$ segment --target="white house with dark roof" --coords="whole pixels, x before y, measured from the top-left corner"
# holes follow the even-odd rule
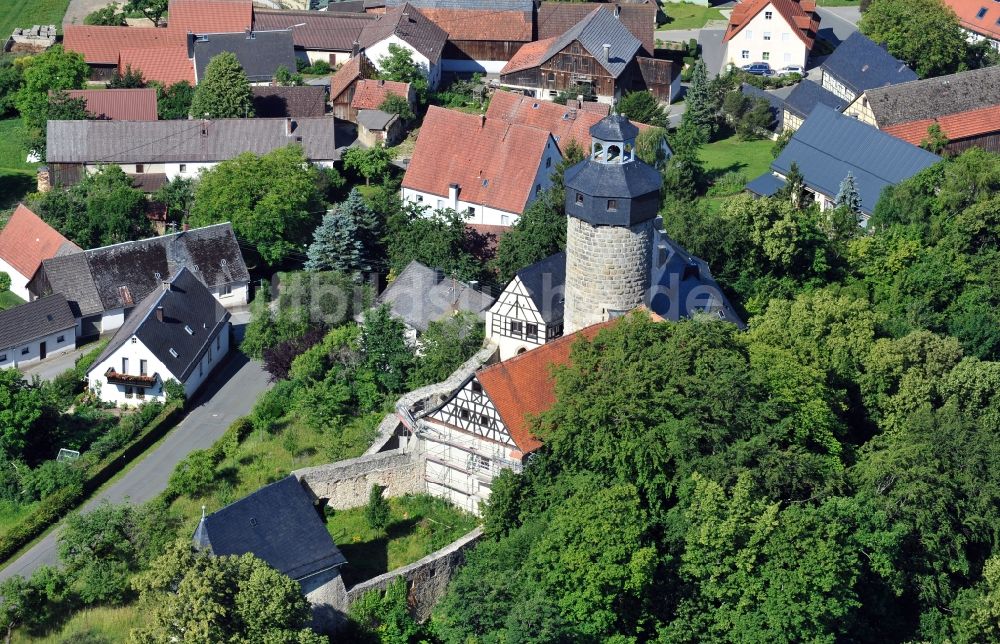
[[[563,303],[564,297],[566,256],[564,252],[549,257],[518,271],[486,313],[486,336],[499,347],[499,358],[505,360],[555,339],[563,336]]]
[[[250,278],[234,233],[229,222],[95,249],[44,260],[27,287],[32,299],[55,293],[63,295],[70,303],[77,321],[77,336],[90,337],[115,330],[123,324],[137,304],[184,268],[189,269],[225,308],[238,308],[247,305]]]
[[[381,60],[388,57],[390,45],[394,45],[410,51],[413,62],[421,69],[427,78],[431,89],[436,89],[440,81],[442,68],[442,56],[447,39],[447,33],[414,7],[408,3],[390,9],[365,25],[359,38],[359,45],[377,69],[381,69]]]
[[[186,397],[191,398],[230,350],[230,314],[189,269],[181,268],[179,272],[140,302],[87,372],[86,378],[90,389],[103,401],[121,406],[136,405],[148,401],[164,402],[165,398],[164,383],[174,379],[183,386]]]
[[[20,305],[0,312],[0,368],[17,367],[71,351],[76,347],[76,322],[71,309],[65,298],[60,295],[54,295]]]

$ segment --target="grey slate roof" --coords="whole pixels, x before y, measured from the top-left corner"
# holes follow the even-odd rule
[[[662,273],[650,296],[649,308],[658,315],[672,321],[689,318],[698,313],[706,313],[737,325],[742,330],[746,325],[735,310],[713,276],[706,262],[688,252],[668,236],[658,231],[654,241],[657,251],[666,253],[665,263],[661,269]]]
[[[841,112],[847,107],[848,102],[827,90],[820,85],[810,80],[803,80],[791,91],[784,101],[786,109],[791,113],[803,119],[807,117],[818,104],[822,104]]]
[[[296,69],[292,30],[287,29],[270,31],[255,31],[243,33],[207,34],[188,35],[194,41],[190,49],[193,54],[196,77],[199,81],[205,78],[205,69],[212,58],[223,52],[231,52],[235,54],[250,82],[266,82],[272,80],[279,66],[283,66],[293,73]]]
[[[794,134],[780,155],[771,165],[771,169],[787,177],[792,161],[797,163],[808,187],[826,196],[834,197],[839,190],[840,183],[850,170],[854,175],[861,200],[861,211],[871,215],[884,187],[898,183],[939,161],[940,157],[894,137],[851,117],[843,115],[824,105],[818,105]]]
[[[75,324],[74,315],[66,299],[60,295],[50,295],[0,312],[0,351],[5,351],[30,341],[73,328]]]
[[[433,269],[415,260],[410,262],[398,276],[377,299],[377,304],[388,304],[393,314],[401,319],[409,326],[422,333],[426,331],[429,323],[443,319],[459,311],[468,311],[485,319],[485,311],[494,303],[494,298],[473,288],[464,282],[446,276]]]
[[[882,128],[897,124],[1000,105],[1000,65],[980,69],[868,90],[865,94],[878,126]]]
[[[287,119],[252,118],[248,119],[131,121],[87,120],[49,120],[47,127],[48,144],[46,154],[48,163],[122,163],[216,162],[231,159],[244,152],[263,154],[293,143],[301,143],[307,158],[314,161],[339,159],[333,118],[293,118],[291,135],[287,133]]]
[[[216,556],[253,554],[283,574],[295,580],[300,580],[345,563],[346,559],[335,545],[313,505],[312,498],[295,477],[291,475],[255,492],[203,518],[194,536],[195,545],[200,549],[207,549]]]
[[[593,125],[589,130],[591,137],[605,141],[623,141],[636,138],[639,132],[638,128],[630,122],[628,118],[624,116],[616,114],[612,114],[602,119]]]
[[[773,119],[771,130],[778,132],[782,130],[783,124],[785,101],[771,93],[747,83],[742,83],[740,89],[741,93],[753,100],[760,99],[766,100],[770,106],[770,111]]]
[[[183,268],[187,268],[209,288],[249,281],[249,275],[230,224],[223,223],[167,235],[109,246],[43,261],[41,270],[51,292],[62,294],[75,306],[77,316],[85,316],[119,308],[131,308]]]
[[[543,59],[547,60],[576,40],[615,78],[619,76],[636,55],[642,44],[611,12],[596,8],[589,15],[559,37],[548,49]],[[605,61],[604,44],[610,45],[609,56]]]
[[[322,85],[305,85],[301,86],[255,86],[251,88],[252,97],[256,118],[278,118],[291,117],[295,118],[310,117],[323,117],[326,112],[326,87]]]
[[[169,282],[169,289],[162,283],[142,300],[112,337],[109,343],[93,364],[99,365],[134,336],[182,383],[186,381],[209,348],[215,336],[230,319],[230,315],[191,271],[183,267]],[[155,313],[158,307],[163,307],[163,321],[158,320]],[[162,379],[170,378],[169,374],[159,374]]]
[[[370,130],[382,130],[398,118],[398,115],[385,112],[381,110],[363,110],[358,110],[357,119],[357,123],[362,126]]]
[[[562,320],[564,312],[564,298],[566,263],[566,252],[560,252],[518,271],[516,275],[527,291],[536,309],[547,324],[552,324]]]
[[[746,184],[746,190],[759,196],[767,197],[772,196],[785,187],[786,183],[783,179],[769,172],[763,174]]]
[[[857,95],[869,89],[917,80],[917,74],[903,62],[895,58],[881,46],[859,32],[855,31],[833,51],[821,66],[824,74],[829,74]]]
[[[409,3],[405,3],[389,9],[376,20],[367,23],[360,36],[361,47],[370,47],[394,35],[409,44],[434,64],[439,63],[447,38],[447,33]]]

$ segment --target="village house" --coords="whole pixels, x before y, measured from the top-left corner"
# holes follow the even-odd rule
[[[203,516],[193,536],[193,545],[197,550],[217,556],[239,556],[250,552],[282,574],[299,583],[303,594],[314,606],[314,626],[321,629],[331,626],[325,619],[328,597],[346,559],[334,543],[322,520],[314,497],[295,476],[290,475],[266,486],[214,512]]]
[[[317,166],[331,167],[340,156],[335,139],[334,119],[320,118],[276,118],[140,121],[48,120],[46,159],[52,185],[70,186],[80,181],[84,172],[91,173],[108,164],[119,165],[126,174],[141,181],[149,178],[140,175],[159,175],[166,182],[178,177],[193,178],[203,169],[211,168],[244,152],[263,154],[294,144],[301,145],[307,159]]]
[[[254,8],[254,28],[258,30],[276,30],[291,29],[296,56],[310,65],[321,61],[335,67],[344,63],[357,53],[362,31],[368,23],[376,19],[374,15],[362,13],[354,13],[319,11],[268,10]]]
[[[486,336],[498,346],[500,359],[505,360],[535,348],[563,336],[563,326],[566,259],[565,252],[561,252],[521,269],[505,287],[486,314]]]
[[[376,299],[375,306],[388,305],[393,316],[403,321],[406,327],[406,338],[412,345],[416,345],[418,338],[427,330],[429,323],[443,320],[460,312],[468,312],[485,319],[485,311],[495,301],[493,297],[476,289],[471,285],[446,274],[443,270],[429,267],[413,259]]]
[[[87,111],[91,118],[102,120],[121,120],[142,121],[157,120],[158,116],[157,107],[157,93],[155,88],[138,88],[134,89],[67,90],[68,97],[72,99],[82,99],[85,103]]]
[[[551,175],[561,158],[557,144],[547,130],[511,124],[481,115],[470,114],[431,106],[425,115],[411,160],[404,175],[401,188],[403,202],[438,210],[450,208],[466,217],[469,223],[505,226],[513,225],[530,202],[551,186]]]
[[[325,116],[327,103],[326,88],[320,85],[286,86],[255,86],[251,87],[253,105],[256,118],[318,118]]]
[[[10,291],[24,300],[29,300],[28,283],[35,275],[43,261],[51,258],[81,252],[80,248],[74,244],[49,225],[23,204],[18,204],[10,218],[0,233],[0,271],[7,273],[11,279]]]
[[[985,41],[994,49],[1000,50],[1000,5],[982,0],[943,0],[944,4],[952,9],[958,17],[960,25],[967,32],[969,42],[974,43]]]
[[[763,196],[770,196],[782,189],[793,162],[797,165],[804,179],[805,189],[819,204],[822,211],[832,208],[842,182],[850,172],[854,178],[861,201],[860,210],[862,225],[866,225],[885,187],[898,184],[939,161],[940,157],[911,144],[907,143],[849,116],[844,115],[824,105],[818,105],[793,135],[784,149],[771,165],[771,172],[756,178],[747,185],[747,191]]]
[[[820,68],[822,75],[821,84],[823,88],[849,103],[867,90],[917,80],[917,74],[905,64],[888,53],[885,47],[876,43],[859,32],[854,32],[826,58]]]
[[[654,30],[656,26],[657,3],[653,2],[623,2],[602,4],[550,1],[544,1],[538,4],[536,19],[536,40],[542,40],[560,36],[575,26],[596,8],[610,13],[625,26],[640,42],[642,47],[640,51],[642,56],[653,56],[655,52]]]
[[[123,243],[56,257],[44,261],[28,285],[29,296],[33,299],[60,293],[69,301],[77,321],[77,337],[86,338],[113,331],[123,325],[134,307],[182,269],[186,268],[202,282],[222,305],[228,308],[245,307],[248,301],[249,275],[231,225],[223,223],[147,239]]]
[[[222,53],[231,53],[236,56],[251,85],[271,84],[279,68],[283,67],[290,72],[296,72],[296,60],[291,29],[271,31],[248,30],[244,32],[234,33],[189,34],[188,39],[188,53],[194,64],[195,84],[204,79],[207,66],[212,59]]]
[[[95,360],[86,375],[89,389],[104,402],[121,406],[137,405],[147,401],[164,402],[167,395],[165,384],[173,380],[182,386],[186,398],[191,399],[210,374],[223,360],[230,350],[230,314],[196,276],[183,266],[175,275],[156,286],[131,312],[128,318],[112,337],[109,343]]]
[[[929,126],[937,123],[949,141],[946,150],[957,153],[974,146],[993,152],[1000,152],[1000,75],[1000,65],[867,90],[848,106],[844,113],[912,143],[918,143],[927,138]]]
[[[390,44],[409,51],[414,62],[426,77],[430,88],[435,90],[440,82],[442,67],[442,56],[448,34],[408,2],[387,10],[384,14],[378,15],[376,20],[369,21],[361,32],[359,45],[376,69],[381,70],[382,60],[388,57]]]
[[[331,77],[329,99],[334,117],[351,122],[356,122],[357,116],[357,110],[352,107],[353,99],[359,83],[365,80],[375,78],[377,71],[372,63],[363,52],[347,60]]]
[[[553,99],[561,92],[595,98],[598,102],[611,103],[630,91],[649,90],[661,101],[670,102],[680,93],[679,68],[670,61],[641,56],[643,45],[611,11],[595,8],[564,34],[524,45],[499,73],[501,86],[532,93],[536,98]]]
[[[819,30],[820,17],[816,10],[815,0],[743,0],[734,6],[723,38],[726,47],[725,62],[738,67],[758,62],[765,62],[775,69],[792,65],[805,67]]]
[[[62,295],[52,295],[47,297],[13,307],[0,312],[0,368],[18,367],[71,351],[76,347],[76,322],[69,304]]]
[[[784,100],[782,118],[783,130],[790,131],[795,131],[812,112],[816,106],[821,104],[841,112],[847,107],[848,101],[828,90],[819,84],[810,80],[806,79],[799,82],[792,90]]]

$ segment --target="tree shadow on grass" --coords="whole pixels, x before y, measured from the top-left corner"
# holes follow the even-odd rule
[[[351,542],[353,535],[341,535],[335,536],[335,541],[348,563],[340,569],[346,587],[350,589],[353,585],[380,575],[389,571],[388,556],[389,541],[409,536],[415,531],[420,519],[414,517],[393,522],[387,527],[386,535],[367,541],[355,543]]]
[[[18,202],[23,200],[24,196],[36,188],[36,180],[33,175],[0,169],[0,209],[4,209],[12,207]]]
[[[706,171],[705,176],[707,183],[711,184],[716,182],[721,177],[731,172],[737,172],[743,170],[748,167],[748,164],[740,161],[734,161],[728,165],[720,168],[714,168]]]

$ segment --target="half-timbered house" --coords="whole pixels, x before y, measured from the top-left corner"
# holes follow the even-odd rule
[[[660,100],[667,102],[673,99],[680,91],[679,70],[674,63],[642,56],[643,45],[612,12],[596,8],[564,34],[524,45],[501,71],[500,85],[523,91],[529,91],[539,98],[554,98],[561,92],[592,97],[601,102],[610,103],[628,91],[650,90]]]
[[[525,268],[517,273],[486,313],[486,336],[498,345],[500,360],[506,360],[563,336],[563,299],[566,261],[565,253],[559,253]]]
[[[445,498],[459,507],[478,514],[481,502],[488,500],[493,479],[504,469],[520,471],[526,458],[543,444],[530,430],[531,418],[548,410],[555,401],[555,386],[550,367],[568,363],[572,344],[580,337],[593,338],[600,330],[617,322],[611,320],[548,343],[542,348],[481,369],[464,381],[445,402],[418,422],[416,432],[422,443],[428,493]]]

